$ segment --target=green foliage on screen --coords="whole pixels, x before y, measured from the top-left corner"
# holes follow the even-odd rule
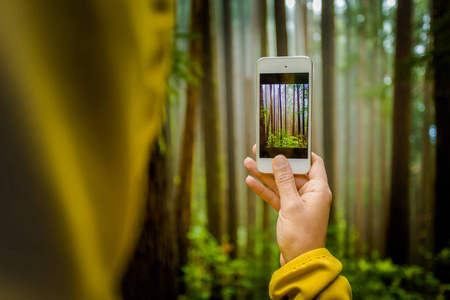
[[[269,134],[267,144],[268,147],[283,148],[306,148],[308,147],[307,142],[304,137],[304,135],[293,136],[289,134],[286,130],[279,130],[274,135],[271,131]]]

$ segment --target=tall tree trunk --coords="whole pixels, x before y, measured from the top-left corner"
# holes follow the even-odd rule
[[[187,87],[186,110],[184,124],[184,130],[182,136],[182,148],[180,160],[179,175],[182,179],[176,188],[175,201],[175,211],[177,223],[177,237],[180,261],[180,266],[185,266],[188,262],[188,251],[189,241],[187,235],[189,231],[191,222],[191,207],[192,191],[193,163],[196,127],[198,114],[197,109],[199,101],[199,86],[190,82]],[[200,33],[202,30],[202,18],[205,14],[203,5],[201,0],[193,0],[191,3],[191,12],[190,31],[194,33]],[[191,61],[201,67],[202,47],[201,39],[193,39],[189,41],[188,51]],[[181,293],[186,292],[183,283],[180,288]],[[183,275],[180,268],[180,276]]]
[[[263,240],[263,249],[262,258],[265,272],[268,274],[270,269],[270,263],[271,259],[270,254],[270,250],[269,246],[271,242],[272,238],[272,233],[270,221],[270,217],[271,207],[267,202],[263,201],[263,220],[262,224]],[[260,33],[260,56],[263,57],[267,56],[267,1],[261,1],[258,4],[258,13]],[[270,129],[273,135],[274,130],[273,127],[273,118],[272,95],[272,86],[269,89],[269,97],[270,103],[269,116],[271,119],[271,125]]]
[[[124,299],[177,299],[178,293],[178,262],[176,254],[174,231],[173,225],[170,221],[171,219],[168,205],[167,176],[165,176],[167,169],[167,152],[162,150],[156,145],[155,149],[152,151],[150,164],[148,168],[148,190],[145,217],[142,231],[137,248],[125,274],[122,284],[122,295]]]
[[[215,90],[216,85],[214,83],[215,74],[213,74],[213,64],[214,60],[212,55],[213,47],[211,31],[211,17],[210,0],[202,0],[204,12],[202,19],[202,47],[203,51],[202,62],[202,67],[204,71],[204,76],[201,83],[201,100],[202,124],[204,136],[204,147],[206,178],[206,194],[208,225],[208,229],[220,245],[222,242],[222,222],[221,218],[222,200],[222,185],[220,173],[220,162],[218,119],[218,101]],[[222,299],[221,285],[216,280],[213,284],[211,292],[211,299],[215,300]],[[212,274],[216,274],[217,270],[213,267]]]
[[[364,133],[365,117],[365,102],[363,95],[365,89],[366,83],[365,84],[366,79],[365,75],[366,69],[366,50],[367,46],[364,35],[360,35],[359,40],[360,45],[359,75],[359,91],[360,95],[357,101],[357,144],[356,167],[356,187],[355,216],[355,227],[359,234],[359,238],[356,244],[356,253],[357,257],[361,257],[363,254],[363,246],[366,242],[365,217],[364,201],[366,196],[364,183],[365,175],[365,161],[364,157],[365,149],[365,143],[366,141]]]
[[[388,126],[389,118],[385,108],[381,115],[380,136],[380,154],[381,158],[380,175],[380,182],[381,198],[384,199],[381,204],[381,216],[380,218],[382,226],[381,227],[381,235],[385,237],[381,241],[381,252],[380,250],[381,257],[385,258],[387,249],[387,237],[389,218],[389,209],[390,205],[389,190],[389,173],[390,171],[388,167],[389,156],[388,154],[389,146],[386,138],[388,134]],[[382,68],[382,72],[380,80],[385,76],[386,72],[386,53],[383,47],[381,54]],[[388,101],[387,97],[386,92],[384,92],[381,99],[381,105],[385,107],[388,105],[387,102]]]
[[[286,19],[285,0],[274,0],[275,10],[275,18],[276,34],[277,52],[277,56],[287,56],[288,54],[287,32],[286,25]]]
[[[297,1],[295,7],[295,21],[296,43],[296,55],[307,55],[307,12],[306,1]]]
[[[255,97],[253,88],[255,81],[252,76],[247,76],[245,68],[244,68],[243,72],[246,76],[244,88],[244,99],[246,106],[246,113],[248,117],[247,122],[246,138],[247,142],[245,151],[250,155],[255,139],[255,135],[253,125],[255,122],[254,116],[255,116],[254,97]],[[256,197],[254,193],[251,189],[247,188],[247,257],[254,257],[255,251],[256,221]],[[246,14],[244,13],[241,14],[241,21],[244,28],[251,28],[250,32],[244,31],[242,38],[242,50],[246,50],[246,39],[251,37],[258,32],[257,25],[257,13],[255,10],[257,3],[252,0],[248,15],[252,18],[250,23],[246,23]],[[245,61],[249,60],[253,62],[254,54],[249,57],[246,57]],[[247,10],[241,9],[246,12]]]
[[[301,8],[302,14],[301,12],[303,23],[304,39],[305,55],[308,55],[309,52],[308,47],[308,14],[307,1],[303,1]]]
[[[379,93],[375,103],[376,118],[374,126],[378,132],[375,139],[375,148],[374,167],[377,171],[374,175],[373,184],[375,188],[375,194],[378,196],[375,203],[372,226],[373,230],[373,245],[380,255],[384,250],[383,241],[385,237],[385,233],[383,230],[383,213],[382,206],[386,198],[383,196],[381,188],[384,175],[381,175],[382,166],[386,163],[382,155],[385,155],[384,150],[381,146],[381,140],[386,140],[385,136],[381,135],[381,129],[383,121],[382,104],[383,95]],[[383,67],[385,63],[383,56],[384,48],[380,40],[376,39],[374,44],[375,50],[375,58],[376,60],[374,64],[375,68],[372,82],[375,84],[380,84],[384,76]],[[382,8],[383,0],[377,0],[372,5],[374,24],[372,36],[377,37],[379,30],[382,30],[384,20],[383,19]]]
[[[352,55],[352,45],[351,41],[352,35],[352,28],[349,21],[347,22],[346,33],[346,44],[345,48],[347,49],[346,56],[346,63],[347,67],[346,74],[344,96],[344,104],[345,108],[344,125],[343,145],[350,145],[351,141],[351,118],[352,110],[351,112],[352,104],[351,98],[352,92],[352,84],[351,77],[352,73],[350,67]],[[350,249],[352,248],[351,241],[351,230],[354,229],[354,225],[352,213],[352,202],[350,190],[351,190],[351,162],[352,156],[350,152],[351,148],[350,146],[346,154],[345,152],[343,165],[345,166],[346,174],[344,181],[344,190],[342,191],[343,201],[345,201],[345,206],[344,215],[345,213],[346,226],[344,248],[344,256],[348,258],[350,255]],[[346,0],[346,6],[345,17],[349,20],[352,14],[351,10],[350,1]]]
[[[370,107],[369,122],[369,131],[368,135],[369,143],[369,154],[368,161],[369,159],[368,170],[368,195],[367,212],[365,217],[366,221],[365,227],[366,231],[367,240],[368,244],[369,258],[371,257],[370,255],[374,249],[374,243],[375,245],[374,236],[374,225],[373,218],[375,211],[375,206],[374,202],[375,194],[375,148],[375,137],[376,139],[375,130],[376,123],[375,121],[378,114],[376,103],[377,99],[371,99]]]
[[[432,103],[432,84],[429,79],[431,76],[428,66],[425,77],[424,92],[425,116],[422,131],[422,142],[423,146],[421,183],[422,191],[420,200],[421,204],[420,210],[422,223],[421,230],[427,233],[420,242],[424,248],[430,251],[433,249],[432,243],[433,231],[433,218],[432,220],[433,213],[434,199],[435,167],[434,163],[435,155],[434,151],[435,147],[430,143],[429,128],[435,122],[434,117],[435,113]],[[423,258],[421,260],[421,265],[427,268],[430,268],[429,262]]]
[[[234,258],[237,257],[237,223],[236,200],[236,186],[235,157],[234,134],[234,101],[233,97],[234,93],[233,74],[233,65],[232,50],[233,48],[231,16],[231,1],[227,0],[223,0],[222,3],[223,7],[224,33],[225,69],[226,98],[227,108],[227,143],[228,165],[228,180],[229,184],[228,189],[228,227],[229,243],[231,244],[232,248],[230,252],[230,257]]]
[[[334,0],[322,0],[322,16],[321,21],[322,43],[322,73],[323,83],[322,87],[323,105],[323,119],[324,141],[324,161],[328,177],[328,181],[331,191],[336,194],[335,185],[334,167],[335,155],[334,151],[335,137],[334,129],[335,125],[335,79],[335,44],[334,37],[335,33],[334,16]],[[334,222],[335,210],[335,201],[333,201],[331,206],[330,215],[330,222]]]
[[[377,194],[375,188],[376,182],[377,166],[376,161],[377,157],[376,152],[376,143],[375,141],[377,136],[376,128],[378,128],[377,119],[379,114],[378,107],[379,100],[377,96],[369,98],[369,110],[370,108],[368,124],[368,146],[369,150],[368,165],[368,191],[367,196],[368,200],[366,218],[366,231],[368,246],[369,259],[372,253],[375,249],[375,236],[374,232],[377,227],[374,222],[374,217],[377,211],[375,208],[375,199]],[[378,1],[370,1],[370,8],[367,14],[367,21],[372,25],[372,29],[369,33],[374,41],[371,45],[368,53],[369,57],[372,57],[372,64],[369,64],[368,73],[369,71],[369,84],[375,86],[379,83],[377,75],[378,75],[379,63],[378,59],[379,53],[378,49],[379,43],[377,38],[379,29],[383,29],[378,26],[378,17],[377,13]]]
[[[447,214],[450,210],[450,189],[447,187],[450,180],[450,107],[450,89],[449,85],[450,79],[450,52],[448,44],[450,33],[450,2],[443,0],[434,0],[432,15],[433,19],[434,49],[434,56],[433,60],[435,87],[434,91],[436,118],[437,137],[436,140],[436,181],[435,204],[434,241],[434,247],[435,253],[438,253],[444,248],[449,246],[450,236],[450,219]],[[447,270],[441,269],[437,269],[438,275],[445,283],[450,283],[450,272],[447,267]]]
[[[214,88],[213,77],[214,79],[213,70],[212,45],[210,27],[210,0],[201,0],[203,5],[202,9],[203,13],[201,18],[202,24],[202,47],[203,51],[202,60],[202,65],[204,72],[204,76],[201,82],[202,124],[204,135],[204,139],[206,178],[206,191],[208,224],[208,228],[219,244],[222,242],[221,217],[221,206],[222,201],[221,192],[220,167],[218,142],[219,144],[217,107],[217,98]]]
[[[399,0],[397,10],[396,46],[395,59],[394,113],[393,120],[393,140],[392,169],[388,242],[387,254],[392,258],[394,263],[401,264],[407,264],[409,255],[409,241],[410,237],[409,224],[409,214],[410,210],[409,195],[409,169],[410,147],[409,137],[411,133],[411,65],[405,61],[410,57],[412,50],[411,28],[412,12],[412,0]]]

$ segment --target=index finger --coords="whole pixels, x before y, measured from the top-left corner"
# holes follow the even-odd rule
[[[312,160],[312,164],[309,173],[308,172],[309,179],[323,180],[326,182],[328,182],[327,178],[327,174],[325,168],[324,162],[322,158],[316,154],[312,152],[311,151],[312,157],[311,155]]]

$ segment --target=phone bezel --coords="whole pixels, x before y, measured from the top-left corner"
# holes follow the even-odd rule
[[[256,127],[257,147],[256,160],[258,170],[263,173],[273,173],[272,164],[273,158],[260,158],[260,128],[259,124],[260,120],[260,73],[309,73],[309,99],[308,138],[308,159],[288,158],[289,163],[294,174],[305,174],[309,172],[311,163],[311,120],[313,104],[313,65],[311,59],[306,56],[287,56],[285,57],[264,57],[259,59],[257,63],[256,74],[256,110]]]

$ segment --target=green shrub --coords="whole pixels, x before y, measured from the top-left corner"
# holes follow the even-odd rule
[[[369,261],[364,259],[347,259],[342,261],[344,267],[342,275],[346,276],[351,284],[354,298],[357,299],[435,299],[438,297],[440,288],[439,281],[434,277],[432,273],[418,266],[400,266],[392,263],[391,259]]]
[[[184,274],[183,279],[187,287],[187,293],[179,297],[179,300],[195,300],[210,299],[212,291],[219,287],[224,299],[230,299],[234,294],[239,299],[268,299],[268,281],[274,270],[278,266],[278,249],[275,244],[265,245],[261,236],[257,235],[255,239],[255,257],[247,258],[230,259],[228,253],[230,245],[225,244],[220,246],[203,225],[192,226],[189,236],[191,243],[189,251],[189,264],[183,268]],[[341,238],[331,236],[342,232],[345,223],[335,226],[330,226],[328,241],[334,241],[335,245],[329,242],[327,247],[341,260],[343,267],[342,275],[348,279],[351,285],[354,299],[446,299],[450,290],[450,285],[439,282],[432,272],[418,266],[402,266],[394,264],[390,259],[379,259],[374,254],[372,259],[341,258],[342,252],[337,250],[342,243]],[[449,262],[450,254],[450,249],[445,249],[436,257],[430,258],[437,264],[445,264]],[[261,258],[262,248],[269,246],[273,260],[268,270]]]
[[[289,134],[286,130],[281,130],[276,132],[274,135],[271,131],[269,134],[267,144],[268,147],[285,148],[307,148],[307,142],[304,137],[303,135],[293,136]]]
[[[183,278],[187,287],[187,294],[180,297],[180,300],[185,300],[189,299],[194,300],[209,299],[212,291],[215,286],[220,286],[221,292],[225,300],[241,291],[241,293],[252,289],[252,282],[250,279],[250,275],[248,262],[242,259],[230,259],[227,253],[227,245],[219,245],[212,235],[202,226],[193,226],[188,236],[191,242],[190,248],[188,252],[189,262],[187,266],[183,267],[184,276]]]

